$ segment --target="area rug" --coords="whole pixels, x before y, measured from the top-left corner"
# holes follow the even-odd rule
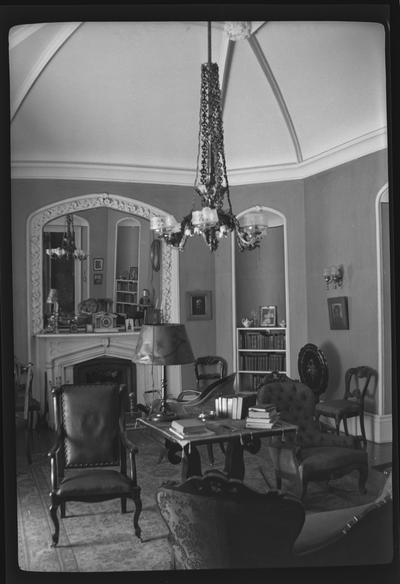
[[[18,548],[18,560],[20,569],[32,572],[75,572],[162,571],[171,569],[169,545],[167,539],[168,531],[158,511],[155,498],[156,489],[165,481],[180,481],[180,465],[173,465],[165,458],[159,463],[160,448],[146,436],[145,431],[130,432],[130,437],[138,445],[137,468],[143,506],[140,520],[143,542],[133,534],[133,503],[128,501],[128,513],[120,514],[120,500],[88,504],[73,502],[67,504],[67,517],[60,521],[60,539],[57,548],[50,547],[53,526],[49,514],[50,469],[45,453],[36,453],[32,464],[17,476]],[[384,480],[383,474],[371,469],[369,476],[366,495],[360,495],[357,489],[357,473],[353,473],[339,480],[332,481],[328,490],[326,484],[311,484],[304,503],[308,514],[323,510],[343,508],[366,503],[374,499],[382,487]],[[275,485],[267,448],[265,444],[255,456],[245,451],[245,462],[246,474],[244,482],[257,491],[265,492]],[[214,468],[223,468],[223,455],[217,445],[214,449],[215,459]],[[207,451],[203,446],[201,452],[203,470],[211,469]]]

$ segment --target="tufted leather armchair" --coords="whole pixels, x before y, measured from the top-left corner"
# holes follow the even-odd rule
[[[138,522],[141,509],[140,489],[137,485],[135,455],[138,449],[126,439],[123,424],[123,396],[127,387],[109,384],[98,384],[64,385],[52,390],[56,419],[56,442],[49,453],[51,468],[50,514],[56,530],[52,536],[53,546],[57,545],[59,537],[59,523],[56,510],[61,506],[61,517],[65,517],[66,502],[71,501],[95,502],[121,498],[121,512],[126,513],[127,498],[133,499],[135,506],[133,521],[136,535],[140,538],[140,528]],[[127,452],[129,456],[129,469],[127,469]]]
[[[265,383],[258,389],[257,398],[257,406],[272,403],[276,405],[282,419],[298,426],[298,430],[294,438],[286,437],[282,440],[278,438],[271,440],[270,453],[274,464],[278,488],[281,488],[282,479],[289,479],[296,494],[303,498],[306,494],[307,486],[310,481],[323,481],[340,477],[356,469],[359,471],[359,488],[361,492],[365,492],[365,485],[368,474],[368,455],[361,447],[359,439],[353,436],[339,435],[321,432],[320,428],[314,417],[315,411],[315,400],[312,390],[304,384],[294,381]]]

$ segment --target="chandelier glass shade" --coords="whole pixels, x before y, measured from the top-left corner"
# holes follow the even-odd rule
[[[256,224],[251,215],[242,226],[233,212],[230,197],[224,149],[224,139],[218,65],[211,62],[211,23],[208,22],[208,62],[201,65],[201,89],[197,168],[194,189],[200,200],[200,208],[196,209],[195,200],[191,212],[184,217],[180,223],[169,217],[151,217],[150,228],[170,245],[182,251],[188,238],[200,234],[204,239],[211,251],[215,251],[221,239],[234,232],[240,250],[252,250],[259,246],[262,238],[266,231],[266,227],[263,223],[262,213],[258,213]]]
[[[66,214],[66,225],[60,246],[46,249],[46,254],[50,256],[52,259],[65,260],[74,259],[82,261],[87,258],[87,254],[82,250],[77,248],[75,242],[75,235],[73,221],[73,214]]]

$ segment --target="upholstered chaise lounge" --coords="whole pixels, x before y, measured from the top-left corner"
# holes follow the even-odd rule
[[[282,487],[282,479],[289,479],[291,491],[302,498],[306,495],[307,486],[310,481],[327,481],[334,478],[339,478],[355,470],[359,471],[359,490],[364,493],[368,472],[368,457],[366,451],[361,448],[360,440],[355,436],[337,435],[321,431],[314,417],[315,405],[315,399],[312,390],[305,385],[297,381],[266,382],[259,387],[257,395],[257,406],[273,403],[276,405],[282,419],[299,426],[295,438],[288,436],[283,440],[277,438],[273,440],[269,449],[274,465],[278,489]]]

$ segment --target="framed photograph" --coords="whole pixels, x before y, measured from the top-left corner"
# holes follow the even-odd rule
[[[130,318],[127,318],[125,321],[125,330],[128,332],[133,332],[134,330],[134,320]]]
[[[137,280],[138,278],[138,268],[134,266],[130,266],[129,269],[129,280]]]
[[[330,330],[344,330],[349,329],[348,304],[348,296],[341,296],[343,297],[327,298],[328,306],[329,316]]]
[[[101,285],[103,282],[103,273],[94,273],[93,276],[93,281],[94,285]]]
[[[275,327],[277,324],[277,307],[274,305],[270,305],[268,306],[264,306],[260,307],[260,326],[264,327]]]
[[[186,293],[187,305],[187,320],[207,320],[211,319],[212,315],[212,308],[211,291],[195,291]]]
[[[96,271],[101,271],[103,270],[104,260],[103,258],[94,258],[93,261],[93,270]]]

